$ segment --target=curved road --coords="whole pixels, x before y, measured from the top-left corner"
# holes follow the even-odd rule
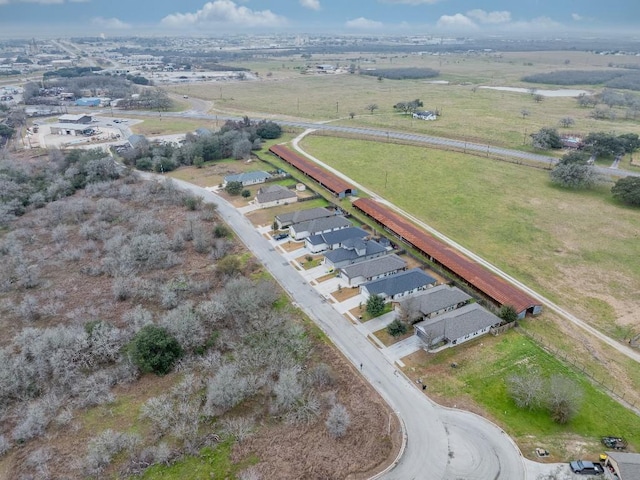
[[[296,150],[319,165],[355,186],[361,191],[366,193],[379,202],[392,209],[421,227],[433,235],[483,266],[492,272],[524,291],[540,302],[546,307],[554,311],[572,323],[613,348],[620,353],[633,360],[640,363],[640,352],[629,347],[602,333],[584,321],[556,304],[518,280],[504,272],[478,255],[459,244],[419,219],[389,202],[374,192],[358,183],[327,164],[307,153],[299,147],[299,141],[314,129],[308,129],[291,142]]]
[[[481,155],[506,157],[518,160],[524,160],[541,164],[549,167],[558,162],[557,158],[528,152],[468,142],[440,137],[411,133],[406,133],[380,129],[334,125],[328,122],[320,122],[316,123],[290,120],[282,120],[274,117],[269,119],[281,124],[303,129],[310,129],[345,133],[382,139],[386,141],[393,139],[425,144],[440,148],[452,148]],[[165,117],[194,118],[210,121],[221,120],[241,120],[241,117],[224,115],[212,115],[204,112],[204,106],[209,104],[203,101],[198,101],[202,103],[192,103],[194,109],[181,112],[161,112]],[[640,172],[625,170],[616,168],[595,166],[595,170],[600,174],[615,177],[630,176],[640,176]],[[158,112],[136,111],[130,113],[142,116],[158,116]]]
[[[525,460],[512,440],[499,427],[472,413],[445,408],[436,404],[420,391],[400,372],[349,322],[330,305],[323,296],[310,286],[255,228],[250,222],[225,200],[202,188],[185,182],[173,179],[180,187],[201,196],[206,200],[217,204],[219,213],[245,244],[264,265],[298,306],[314,321],[357,368],[362,364],[362,374],[381,395],[402,420],[406,428],[406,450],[395,467],[379,477],[389,480],[415,480],[428,478],[447,480],[514,480],[535,479],[539,473],[551,472],[558,465],[545,465]],[[151,174],[143,174],[147,178],[156,177]]]

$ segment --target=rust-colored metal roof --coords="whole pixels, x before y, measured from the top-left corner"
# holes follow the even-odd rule
[[[502,279],[426,232],[420,229],[398,214],[371,199],[360,198],[354,201],[353,205],[382,224],[394,233],[402,238],[466,281],[478,290],[501,305],[511,305],[520,313],[534,306],[540,306],[540,302],[538,302],[524,292]]]
[[[319,183],[332,192],[337,195],[350,193],[355,191],[355,187],[329,172],[323,169],[311,161],[298,155],[282,145],[273,145],[269,150],[280,158],[298,169]]]

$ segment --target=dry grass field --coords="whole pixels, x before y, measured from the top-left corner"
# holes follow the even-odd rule
[[[304,75],[293,68],[300,65],[299,59],[278,59],[262,64],[250,63],[251,70],[279,72],[271,77],[262,76],[261,81],[170,87],[173,92],[189,91],[192,96],[213,101],[215,111],[254,116],[260,118],[275,115],[284,118],[302,118],[311,120],[334,121],[344,125],[367,126],[436,135],[513,148],[530,149],[528,135],[544,126],[557,127],[561,118],[570,116],[576,121],[569,133],[587,133],[591,131],[640,132],[640,123],[590,119],[591,108],[579,108],[575,99],[564,97],[547,97],[537,103],[531,94],[482,89],[478,86],[502,86],[547,89],[555,87],[521,82],[521,78],[528,74],[558,70],[581,70],[606,69],[610,58],[586,52],[534,52],[504,54],[428,56],[411,55],[388,57],[373,56],[358,63],[360,67],[390,68],[406,66],[430,67],[441,72],[436,80],[450,82],[444,85],[428,80],[379,80],[375,77],[354,74],[326,75]],[[414,120],[393,110],[393,104],[418,98],[423,101],[425,109],[440,110],[443,115],[435,122]],[[351,63],[346,58],[337,56],[312,60],[345,65]],[[622,63],[637,63],[635,57],[621,57],[615,61]],[[372,114],[366,109],[370,103],[379,106]],[[589,92],[597,92],[602,89],[584,85]],[[524,108],[530,113],[525,118],[521,115]],[[624,117],[624,111],[619,109],[618,118]]]

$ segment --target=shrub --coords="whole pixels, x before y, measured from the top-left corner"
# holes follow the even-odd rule
[[[244,189],[243,191],[242,189],[241,196],[244,198],[248,198],[252,195],[251,194],[250,190],[246,189]]]
[[[337,438],[345,435],[350,422],[350,416],[345,406],[339,403],[336,403],[329,412],[328,417],[325,424],[330,435]]]
[[[393,338],[403,335],[407,332],[408,328],[406,324],[398,319],[396,319],[387,326],[387,331]]]
[[[366,310],[369,315],[373,317],[379,316],[384,311],[385,307],[385,303],[384,298],[378,295],[372,295],[368,298],[366,306]]]
[[[133,361],[142,371],[147,373],[152,372],[158,375],[163,375],[171,371],[175,363],[183,354],[182,348],[177,340],[164,328],[153,325],[147,325],[140,330],[129,344],[129,351]]]
[[[503,305],[500,309],[498,316],[506,323],[510,323],[514,322],[518,319],[518,315],[515,309],[512,305]]]
[[[640,205],[640,177],[630,177],[624,177],[619,179],[612,188],[611,191],[614,198],[628,205],[639,207]]]
[[[243,187],[242,182],[236,181],[232,181],[227,183],[225,187],[225,191],[230,195],[239,195],[242,191]]]
[[[271,121],[263,120],[257,124],[256,129],[256,134],[263,139],[276,139],[280,137],[282,133],[281,127],[276,123]]]

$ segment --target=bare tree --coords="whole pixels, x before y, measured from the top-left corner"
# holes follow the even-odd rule
[[[375,113],[373,112],[379,108],[379,107],[377,104],[373,103],[366,105],[366,109],[372,114]]]
[[[336,403],[329,412],[327,419],[325,423],[328,431],[332,436],[338,438],[344,436],[350,424],[350,416],[345,406],[339,403]]]
[[[507,388],[511,397],[519,408],[525,408],[533,410],[541,406],[545,388],[545,383],[543,378],[537,373],[533,373],[511,375],[507,379]]]
[[[236,417],[232,418],[226,418],[221,421],[225,432],[233,437],[237,442],[241,443],[251,435],[255,426],[253,419],[245,417]]]
[[[302,386],[298,378],[299,369],[298,367],[294,367],[281,370],[279,376],[278,380],[274,386],[273,390],[275,395],[274,406],[274,410],[277,412],[283,412],[292,409],[301,397],[303,393]]]
[[[571,117],[562,117],[564,118],[560,119],[559,123],[561,127],[566,128],[573,126],[575,124],[575,120]]]
[[[530,110],[526,108],[522,108],[520,112],[520,115],[521,113],[523,120],[531,114]]]
[[[557,374],[550,377],[547,398],[547,403],[551,414],[551,418],[557,423],[564,424],[570,421],[578,411],[582,397],[582,390],[573,380],[561,375]]]

